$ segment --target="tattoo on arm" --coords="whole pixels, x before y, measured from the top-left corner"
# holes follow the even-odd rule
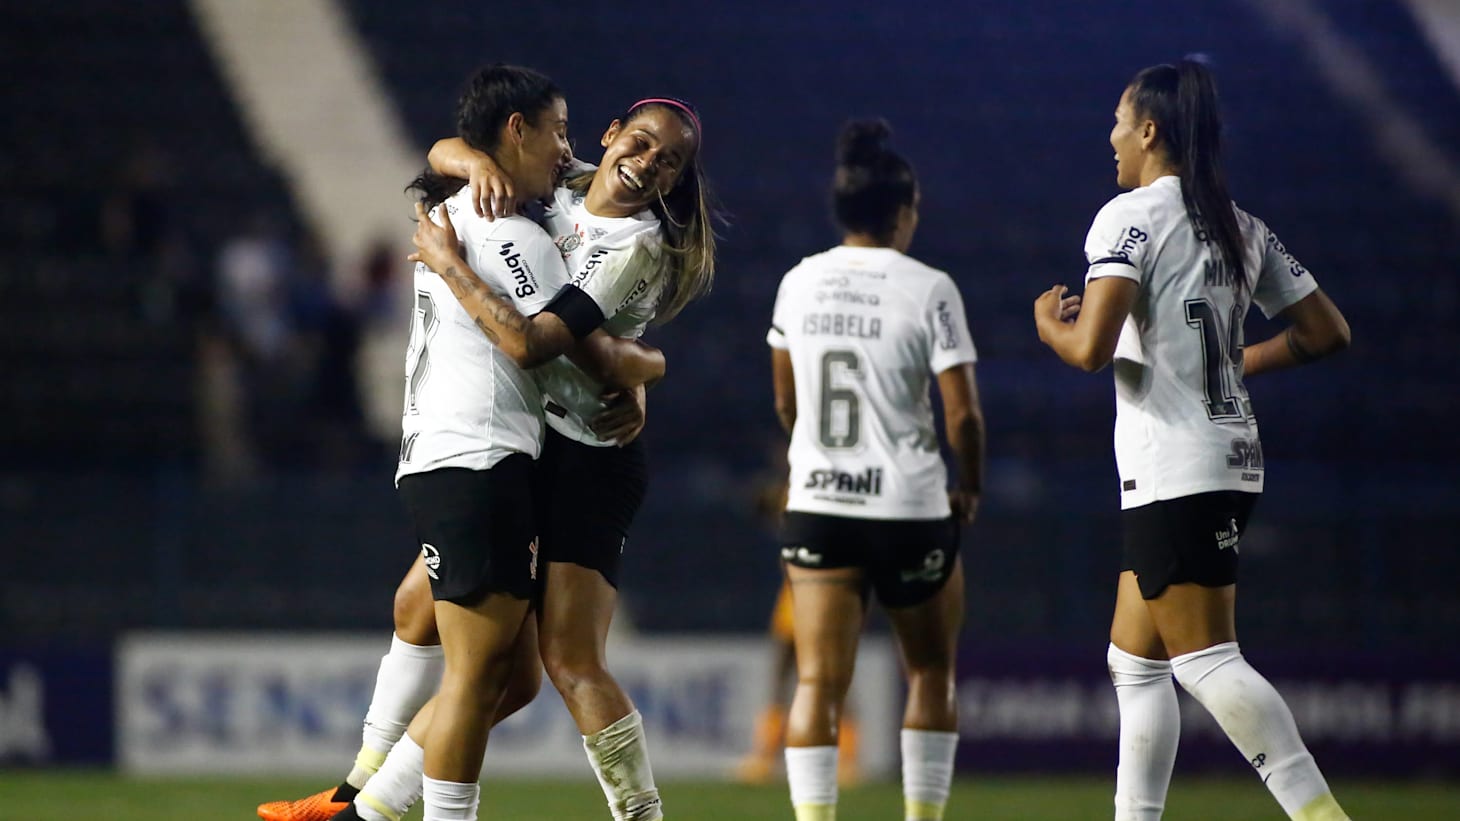
[[[1289,327],[1285,333],[1285,339],[1288,349],[1296,361],[1301,364],[1311,363],[1320,357],[1303,347],[1293,332],[1293,328]]]
[[[474,322],[477,326],[493,345],[500,345],[500,338],[496,332],[483,320],[479,318],[473,317]]]
[[[519,312],[506,300],[488,289],[482,281],[471,273],[463,273],[456,265],[447,267],[442,276],[456,297],[463,302],[474,295],[486,313],[485,317],[469,310],[476,325],[493,344],[500,345],[500,335],[493,326],[520,334],[530,342],[531,338],[529,331],[532,322]]]

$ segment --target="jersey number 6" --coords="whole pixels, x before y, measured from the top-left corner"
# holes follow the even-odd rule
[[[819,440],[824,449],[848,449],[857,446],[860,436],[860,398],[850,385],[861,379],[860,363],[856,352],[848,350],[834,350],[823,353],[821,367],[821,391],[819,407]]]

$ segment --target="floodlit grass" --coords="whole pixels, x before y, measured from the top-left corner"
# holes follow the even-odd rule
[[[176,821],[204,819],[254,819],[254,807],[263,801],[298,797],[323,789],[324,783],[257,778],[132,779],[101,772],[12,771],[0,773],[0,817],[38,821]],[[1030,821],[1040,819],[1105,821],[1111,817],[1111,784],[1102,779],[1045,777],[1041,778],[962,779],[956,783],[947,821]],[[585,772],[583,779],[567,781],[486,781],[483,790],[482,821],[605,821],[610,818],[598,788]],[[1430,782],[1352,782],[1336,779],[1337,795],[1351,815],[1361,821],[1452,821],[1460,818],[1460,785]],[[670,821],[731,821],[792,818],[784,785],[749,787],[729,784],[670,781],[661,785]],[[1177,777],[1165,817],[1170,821],[1282,820],[1283,814],[1256,779],[1226,780]],[[895,821],[903,817],[898,785],[878,783],[842,790],[838,821]],[[406,819],[420,819],[419,807]]]

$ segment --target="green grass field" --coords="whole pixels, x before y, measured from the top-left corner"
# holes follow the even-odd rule
[[[254,807],[262,801],[303,796],[322,787],[318,782],[252,779],[129,779],[99,772],[0,772],[0,818],[30,821],[199,821],[203,819],[254,819]],[[947,821],[1027,821],[1042,819],[1105,821],[1110,818],[1110,784],[1098,779],[1014,778],[957,781]],[[480,817],[486,821],[606,821],[609,817],[596,785],[586,780],[565,782],[506,781],[485,783]],[[1353,817],[1362,821],[1450,821],[1460,818],[1460,785],[1419,782],[1339,782],[1337,795]],[[790,819],[790,810],[784,786],[753,787],[672,781],[661,785],[670,819],[689,821],[739,821],[743,819]],[[1281,812],[1256,779],[1212,780],[1177,778],[1164,816],[1172,821],[1282,820]],[[900,793],[896,784],[869,784],[842,791],[838,821],[896,821],[902,818]],[[406,818],[420,818],[419,808]]]

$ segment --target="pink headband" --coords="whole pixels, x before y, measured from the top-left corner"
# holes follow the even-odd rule
[[[635,103],[628,109],[630,113],[646,104],[659,104],[669,106],[684,112],[690,119],[698,135],[702,140],[702,128],[699,118],[691,108],[683,102],[670,98],[646,98]]]

